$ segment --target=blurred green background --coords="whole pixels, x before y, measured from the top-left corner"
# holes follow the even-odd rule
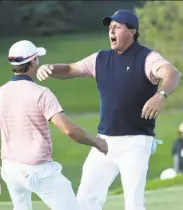
[[[29,1],[25,2],[5,1],[0,1],[0,61],[1,69],[0,84],[6,83],[12,75],[11,67],[7,61],[8,50],[13,43],[22,39],[26,39],[32,41],[38,46],[44,46],[47,50],[47,55],[39,59],[41,64],[50,63],[65,63],[74,62],[102,49],[109,48],[107,28],[103,28],[101,22],[103,16],[112,14],[119,9],[127,9],[132,10],[139,16],[140,24],[140,42],[158,51],[182,72],[183,66],[182,58],[183,52],[182,40],[183,28],[183,3],[180,1],[165,2],[155,1],[102,1],[98,2],[76,1],[37,1],[33,2]],[[99,96],[95,80],[94,78],[79,78],[81,79],[63,80],[48,79],[50,80],[38,83],[42,85],[47,86],[55,93],[65,111],[72,120],[82,126],[96,136],[96,130],[99,120]],[[172,145],[178,134],[177,130],[179,125],[182,121],[183,112],[182,108],[183,102],[182,98],[183,92],[181,79],[181,83],[173,95],[167,99],[164,109],[160,116],[158,117],[156,130],[157,138],[163,140],[164,144],[159,146],[155,155],[153,155],[150,161],[150,166],[148,174],[148,179],[153,179],[158,178],[162,170],[173,166],[171,151]],[[90,148],[86,146],[79,145],[62,135],[58,129],[50,125],[53,142],[53,158],[58,161],[63,165],[63,173],[72,181],[75,192],[77,191],[81,175],[82,165]],[[0,200],[10,200],[4,183]],[[119,176],[110,188],[115,189],[120,186]]]

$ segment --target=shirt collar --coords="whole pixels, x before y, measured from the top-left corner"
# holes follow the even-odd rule
[[[23,80],[32,81],[33,82],[32,78],[27,75],[23,74],[25,75],[13,75],[10,80],[11,81],[16,81]]]

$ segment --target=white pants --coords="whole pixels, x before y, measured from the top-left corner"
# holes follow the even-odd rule
[[[37,165],[27,165],[6,160],[3,160],[2,163],[1,175],[3,180],[5,181],[11,198],[14,206],[14,210],[31,210],[32,208],[31,196],[32,192],[36,193],[41,199],[50,209],[55,210],[79,210],[79,206],[73,191],[70,181],[62,175],[61,170],[62,168],[60,164],[56,162],[48,162],[43,164]]]
[[[153,137],[140,135],[138,136],[124,136],[112,137],[100,135],[102,137],[106,139],[108,144],[109,150],[108,154],[106,156],[98,151],[96,148],[92,148],[83,166],[83,171],[80,185],[78,191],[77,198],[82,210],[102,210],[103,205],[106,199],[109,187],[120,171],[121,179],[124,191],[125,206],[125,210],[145,210],[144,205],[144,193],[146,181],[146,176],[148,168],[148,164],[150,156],[152,151],[154,139]]]

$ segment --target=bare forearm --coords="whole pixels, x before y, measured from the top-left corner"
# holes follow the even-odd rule
[[[180,74],[178,70],[173,70],[175,71],[168,71],[165,73],[164,74],[162,78],[162,83],[160,89],[161,90],[165,91],[167,95],[170,95],[177,87],[179,83],[180,79]]]
[[[83,72],[83,74],[77,69],[75,64],[53,64],[52,66],[51,64],[52,70],[51,78],[52,77],[58,79],[67,79],[79,77],[85,76]]]
[[[94,137],[87,132],[83,129],[80,127],[78,126],[73,129],[72,130],[72,131],[67,134],[68,136],[76,142],[82,144],[91,146],[96,147],[97,147],[97,139],[98,138]]]
[[[88,145],[96,147],[98,146],[98,138],[95,137],[89,134],[89,133],[79,126],[71,121],[64,113],[59,113],[55,115],[51,118],[51,120],[57,127],[62,132],[67,136],[74,140],[74,141],[79,143],[82,144]]]
[[[54,64],[50,66],[54,67],[53,68],[52,72],[51,77],[58,79],[66,79],[70,78],[69,72],[70,68],[68,64]]]

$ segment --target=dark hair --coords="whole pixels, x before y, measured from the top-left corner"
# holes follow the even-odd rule
[[[29,70],[30,62],[20,65],[12,65],[12,69],[14,73],[25,73]]]
[[[137,41],[140,35],[139,31],[137,29],[136,32],[134,36],[134,41]],[[125,24],[128,29],[135,29],[134,26],[133,26],[129,24]]]

